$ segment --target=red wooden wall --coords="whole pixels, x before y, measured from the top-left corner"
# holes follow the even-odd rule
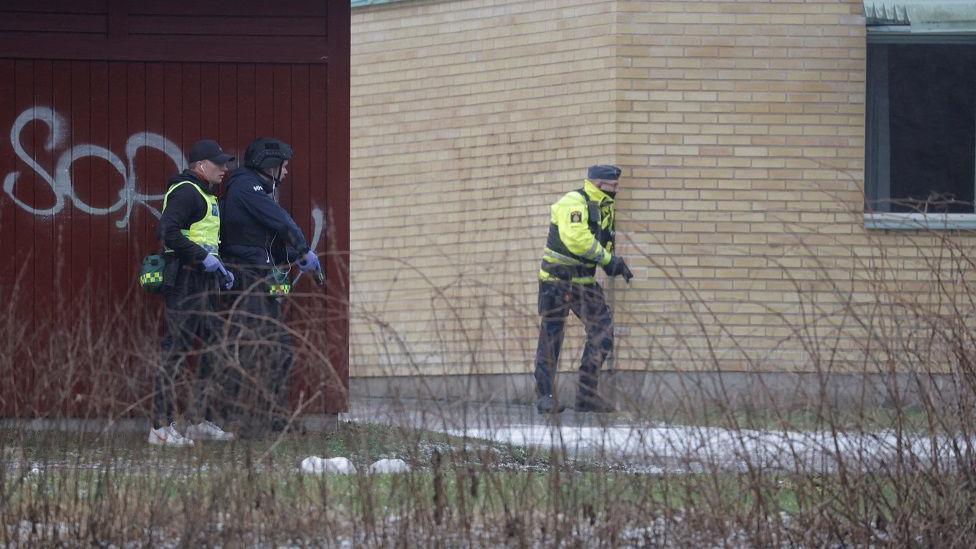
[[[319,226],[317,251],[326,254],[328,304],[317,327],[327,334],[328,356],[343,386],[327,385],[325,399],[308,411],[344,411],[348,381],[348,274],[345,267],[349,242],[349,2],[332,0],[277,2],[229,1],[215,2],[90,0],[0,3],[0,181],[0,299],[8,299],[17,284],[18,319],[27,329],[64,313],[64,303],[93,296],[108,303],[131,303],[132,323],[161,304],[134,291],[139,258],[158,247],[153,234],[167,178],[185,166],[185,150],[198,138],[212,138],[240,158],[252,138],[272,135],[290,143],[296,151],[280,200],[311,239]],[[296,377],[293,392],[314,393],[322,380],[307,372]],[[3,390],[24,392],[34,374],[11,363],[17,381]],[[6,393],[0,406],[9,415],[11,396]],[[88,389],[82,382],[74,390],[82,393]]]

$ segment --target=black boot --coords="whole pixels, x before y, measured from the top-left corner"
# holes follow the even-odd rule
[[[536,407],[540,414],[557,414],[563,412],[567,408],[563,404],[556,401],[552,395],[544,395],[537,400]]]
[[[578,412],[607,413],[617,412],[616,408],[612,403],[595,393],[588,394],[578,394],[576,400],[574,409]]]

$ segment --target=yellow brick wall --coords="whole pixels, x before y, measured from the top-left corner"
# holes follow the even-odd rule
[[[586,165],[613,160],[615,144],[615,70],[614,2],[565,2],[563,8],[546,1],[511,0],[506,2],[459,1],[411,2],[354,10],[352,45],[352,115],[351,292],[353,304],[351,375],[378,375],[394,373],[458,373],[471,371],[473,360],[479,371],[526,371],[535,342],[535,275],[546,232],[547,204],[578,183]]]
[[[547,229],[548,206],[563,193],[580,186],[587,165],[613,162],[625,170],[618,202],[618,245],[638,276],[629,287],[616,280],[606,284],[617,322],[618,369],[715,368],[769,370],[824,368],[825,357],[857,366],[864,357],[865,325],[877,318],[895,340],[911,304],[953,301],[933,296],[932,259],[946,256],[939,234],[867,231],[863,227],[865,29],[860,0],[686,1],[457,0],[404,2],[354,10],[352,25],[352,376],[529,372],[537,338],[536,275]],[[571,321],[561,365],[572,370],[582,345],[578,323]],[[935,269],[955,277],[951,260]],[[969,241],[951,240],[967,252]]]
[[[617,162],[629,167],[633,185],[621,193],[622,252],[633,259],[639,279],[619,295],[618,320],[623,327],[619,367],[685,368],[718,365],[732,369],[779,369],[811,366],[794,328],[812,323],[822,329],[818,318],[803,317],[803,300],[831,317],[831,292],[814,293],[808,284],[829,275],[825,267],[852,254],[844,237],[863,236],[859,211],[863,203],[864,85],[865,33],[860,1],[756,2],[618,2],[619,143]],[[843,316],[834,321],[850,328]]]

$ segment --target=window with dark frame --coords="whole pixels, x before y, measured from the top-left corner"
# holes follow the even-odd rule
[[[976,43],[935,43],[932,39],[921,41],[908,37],[901,43],[867,43],[867,95],[865,161],[865,213],[910,213],[975,214],[976,189]]]

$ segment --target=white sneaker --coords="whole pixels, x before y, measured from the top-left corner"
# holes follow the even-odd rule
[[[194,444],[192,440],[181,435],[177,430],[173,422],[170,425],[156,429],[151,428],[148,439],[149,444],[153,445],[179,447],[191,446]]]
[[[186,430],[186,437],[193,440],[203,440],[226,441],[235,440],[235,434],[223,430],[213,422],[205,420],[195,425],[189,426]]]

